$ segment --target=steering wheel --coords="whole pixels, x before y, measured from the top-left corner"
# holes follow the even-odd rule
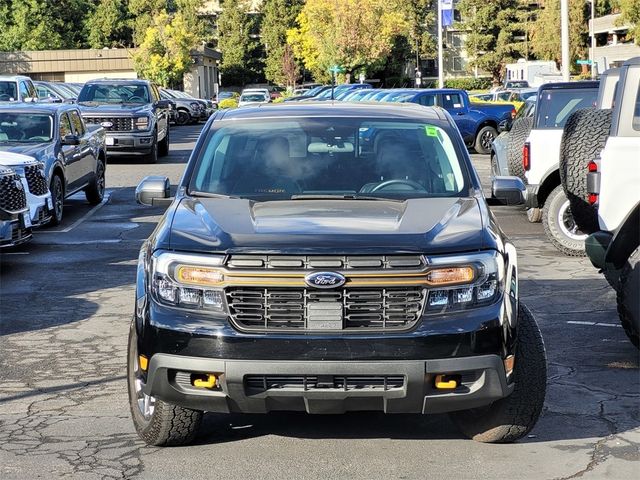
[[[11,96],[7,94],[1,94],[0,97],[0,101],[9,101],[11,98]]]
[[[405,185],[410,187],[416,191],[425,191],[425,189],[422,185],[415,181],[406,179],[390,179],[392,180],[387,180],[380,183],[371,189],[371,193],[377,192],[382,190],[389,186],[398,185]]]
[[[145,101],[142,97],[138,96],[132,96],[127,99],[128,102],[137,102],[144,103]]]

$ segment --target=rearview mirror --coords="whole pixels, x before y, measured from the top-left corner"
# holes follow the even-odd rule
[[[168,206],[172,200],[170,197],[170,185],[168,177],[158,176],[146,176],[139,184],[136,189],[135,194],[136,201],[141,205],[156,206],[163,205]]]
[[[498,124],[498,131],[499,133],[511,131],[512,122],[509,120],[504,120]]]
[[[170,108],[171,104],[171,101],[169,100],[161,99],[156,102],[156,106],[159,108]]]
[[[526,199],[526,186],[520,178],[513,176],[495,176],[492,182],[492,192],[494,197],[504,205],[517,205],[524,204]]]
[[[60,142],[64,145],[79,145],[80,143],[80,138],[76,135],[69,134],[62,138],[62,142]]]

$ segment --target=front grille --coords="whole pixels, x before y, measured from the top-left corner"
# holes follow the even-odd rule
[[[129,117],[89,117],[83,116],[85,122],[91,124],[101,124],[105,122],[109,122],[113,124],[113,127],[104,128],[108,131],[133,131],[133,118]]]
[[[29,190],[33,195],[45,195],[48,190],[46,179],[43,171],[39,166],[35,165],[25,166],[25,174]]]
[[[278,330],[291,330],[295,331],[308,330],[402,330],[410,328],[418,321],[424,306],[426,291],[420,287],[386,288],[347,288],[334,290],[267,288],[245,287],[234,287],[226,289],[227,299],[232,319],[240,329],[257,331]]]
[[[404,388],[405,379],[404,375],[384,375],[380,376],[372,375],[352,375],[344,376],[322,375],[246,375],[244,379],[246,393],[252,394],[281,389],[304,391],[324,389],[329,390],[353,391],[355,390],[386,391]]]
[[[0,209],[10,212],[23,211],[27,206],[26,195],[19,176],[15,173],[0,176]]]
[[[422,256],[414,255],[387,255],[365,256],[310,256],[302,255],[294,256],[272,255],[231,255],[225,264],[230,268],[237,269],[301,269],[308,270],[324,268],[339,269],[373,269],[380,270],[418,268],[425,266]]]
[[[17,221],[12,227],[12,233],[11,237],[12,243],[20,243],[24,239],[31,235],[30,229],[23,228],[19,226]]]

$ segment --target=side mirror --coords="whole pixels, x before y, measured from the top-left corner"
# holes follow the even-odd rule
[[[62,138],[62,142],[60,142],[64,145],[79,145],[80,143],[80,139],[77,135],[73,135],[69,134]]]
[[[163,205],[168,206],[172,200],[170,197],[170,185],[168,177],[158,176],[146,176],[139,184],[136,189],[135,194],[136,201],[140,204],[144,205],[153,206]]]
[[[156,101],[156,106],[159,108],[170,108],[171,104],[171,101],[169,100],[163,99]]]
[[[498,124],[498,131],[499,133],[506,132],[510,131],[512,126],[512,121],[508,120],[504,120]]]
[[[526,186],[520,178],[513,176],[495,176],[492,182],[492,192],[494,197],[504,205],[517,205],[524,204],[526,199]]]

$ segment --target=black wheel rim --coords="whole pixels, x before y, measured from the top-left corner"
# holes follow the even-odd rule
[[[105,188],[105,170],[104,166],[102,162],[98,162],[97,173],[97,182],[96,182],[98,194],[100,198],[102,198],[104,194]]]
[[[492,143],[495,137],[493,133],[491,131],[487,131],[482,134],[481,139],[481,143],[484,149],[486,150],[490,149]]]
[[[54,200],[54,213],[57,220],[60,220],[62,216],[63,205],[64,199],[61,182],[59,177],[55,177],[53,184],[52,193]]]

